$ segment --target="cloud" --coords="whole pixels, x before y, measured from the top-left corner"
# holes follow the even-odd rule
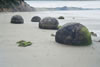
[[[100,0],[24,0],[27,1],[100,1]]]

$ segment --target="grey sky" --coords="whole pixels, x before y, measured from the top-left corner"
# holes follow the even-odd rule
[[[100,0],[24,0],[27,1],[100,1]]]

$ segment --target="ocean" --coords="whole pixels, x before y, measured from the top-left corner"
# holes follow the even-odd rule
[[[28,4],[34,7],[61,7],[65,6],[72,7],[76,7],[89,8],[100,8],[100,1],[26,1]]]

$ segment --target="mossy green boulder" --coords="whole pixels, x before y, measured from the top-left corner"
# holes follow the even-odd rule
[[[73,45],[77,45],[77,46],[81,45],[79,46],[90,45],[92,43],[91,36],[91,34],[87,28],[83,25],[79,23],[68,23],[66,24],[59,29],[56,33],[56,34],[55,38],[56,42],[64,44]]]
[[[23,40],[21,40],[16,43],[20,45],[17,45],[21,47],[26,47],[32,45],[32,44],[29,40],[28,42]]]

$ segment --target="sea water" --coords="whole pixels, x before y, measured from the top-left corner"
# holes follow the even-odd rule
[[[61,7],[65,6],[70,7],[76,7],[89,8],[100,8],[100,1],[26,1],[27,3],[34,7]]]

